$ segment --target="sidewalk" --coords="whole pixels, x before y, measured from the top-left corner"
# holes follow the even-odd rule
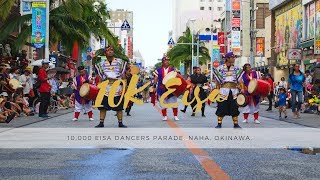
[[[0,123],[0,128],[17,128],[33,124],[39,122],[43,121],[56,117],[73,112],[73,108],[71,108],[67,110],[59,110],[57,113],[51,114],[48,115],[51,117],[47,118],[42,118],[38,117],[38,114],[35,114],[35,116],[33,116],[19,117],[14,119],[8,124],[4,123]]]
[[[287,113],[288,117],[289,118],[285,119],[284,116],[283,114],[281,119],[279,119],[279,114],[278,109],[277,109],[273,107],[272,111],[266,111],[268,107],[268,104],[266,103],[261,103],[260,106],[259,116],[266,117],[264,118],[269,118],[280,121],[285,122],[291,123],[308,127],[316,128],[320,128],[320,115],[314,114],[301,113],[301,118],[297,119],[293,119],[293,114],[291,109],[287,109]],[[212,103],[209,107],[216,108],[216,103]],[[243,109],[239,108],[240,113],[243,111],[241,110]]]
[[[297,119],[293,119],[293,114],[291,109],[287,109],[288,118],[286,119],[285,120],[283,114],[282,117],[281,121],[297,124],[309,127],[320,128],[320,115],[314,114],[301,113],[301,118]],[[279,120],[279,114],[278,109],[276,109],[273,107],[272,111],[266,111],[266,110],[268,107],[268,105],[263,103],[263,104],[260,105],[260,110],[259,114],[264,117],[266,117]]]

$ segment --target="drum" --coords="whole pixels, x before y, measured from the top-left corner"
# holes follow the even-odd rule
[[[80,96],[86,99],[91,100],[95,100],[99,92],[99,88],[98,87],[91,84],[85,83],[81,86],[80,91]]]
[[[16,79],[10,79],[9,82],[9,86],[10,84],[11,88],[15,90],[19,88],[20,87],[23,87],[21,86],[20,86],[20,82]]]
[[[266,96],[270,93],[271,88],[269,83],[266,81],[265,81],[258,79],[252,79],[249,83],[248,88],[248,92],[253,95],[257,95],[265,97]]]
[[[140,68],[137,66],[134,65],[130,67],[131,71],[131,74],[139,74],[140,72]]]
[[[319,104],[317,109],[319,114],[320,114],[320,106]]]
[[[169,88],[175,88],[176,90],[172,93],[177,97],[178,97],[184,93],[187,87],[187,83],[186,81],[181,75],[174,71],[172,71],[168,73],[164,78],[162,82],[164,85],[171,79],[175,78],[179,78],[181,81],[181,85],[174,85]]]
[[[245,97],[245,95],[241,93],[237,95],[237,97],[236,101],[239,107],[243,107],[247,106],[248,102],[248,99],[246,95]]]

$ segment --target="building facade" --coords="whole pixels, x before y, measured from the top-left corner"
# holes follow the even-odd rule
[[[108,24],[108,26],[111,32],[113,32],[114,35],[118,36],[120,41],[119,43],[121,44],[125,51],[125,53],[131,60],[133,57],[133,13],[134,12],[121,9],[118,9],[114,11],[110,11],[110,21]],[[131,27],[131,30],[127,31],[121,31],[121,28],[120,28],[125,20],[127,20],[127,21]]]
[[[253,0],[253,7],[251,7],[251,1],[231,0],[226,0],[226,11],[220,14],[221,20],[222,31],[224,31],[226,35],[226,51],[232,51],[236,53],[239,57],[236,62],[236,65],[241,66],[247,63],[251,63],[252,67],[260,70],[266,72],[269,66],[268,60],[266,56],[267,50],[265,46],[266,42],[269,38],[267,28],[270,27],[270,24],[266,24],[265,19],[272,14],[269,9],[269,0]],[[253,57],[251,62],[251,56]],[[251,14],[252,10],[254,12]],[[251,23],[253,24],[251,28]],[[253,36],[250,34],[253,33]]]
[[[192,26],[196,32],[203,30],[211,25],[213,20],[219,20],[221,12],[225,11],[225,0],[173,0],[173,18],[172,33],[174,40],[177,40],[179,36],[182,36],[184,31],[185,31],[187,26]],[[194,25],[191,24],[190,20],[195,20]]]

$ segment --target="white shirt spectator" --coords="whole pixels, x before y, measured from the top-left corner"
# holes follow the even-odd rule
[[[33,85],[32,84],[32,79],[30,75],[26,76],[24,73],[23,75],[21,75],[19,80],[21,83],[23,87],[23,93],[24,95],[29,94],[30,90],[31,90]]]
[[[306,86],[310,86],[308,85],[312,84],[312,76],[310,75],[306,77]]]
[[[279,86],[280,88],[284,88],[287,89],[287,82],[285,81],[280,81]]]

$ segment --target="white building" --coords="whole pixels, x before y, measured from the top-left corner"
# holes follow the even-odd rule
[[[137,63],[141,63],[143,68],[144,66],[145,68],[145,61],[141,54],[139,50],[138,51],[134,51],[133,54],[133,58],[132,62],[135,63],[133,62]]]
[[[212,21],[220,19],[220,15],[225,9],[225,0],[173,0],[173,23],[172,27],[174,40],[177,40],[179,36],[183,35],[184,30],[185,32],[187,25],[197,32],[199,30],[203,31],[203,29],[208,28],[212,25]],[[192,26],[190,19],[194,19],[195,21]]]
[[[111,32],[116,36],[118,36],[122,47],[124,48],[126,56],[127,55],[131,60],[133,57],[133,13],[134,12],[121,9],[118,9],[114,11],[110,11],[110,22],[108,22],[108,26]],[[129,31],[121,31],[121,27],[125,19],[126,20],[127,20],[131,28],[131,30]]]

